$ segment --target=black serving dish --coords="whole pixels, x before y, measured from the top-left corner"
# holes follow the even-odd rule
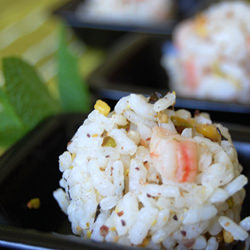
[[[70,225],[67,218],[60,209],[57,204],[52,195],[53,191],[58,188],[61,175],[58,166],[58,157],[66,148],[67,143],[87,116],[80,114],[66,114],[53,117],[43,122],[9,150],[0,158],[0,249],[60,249],[64,250],[81,249],[117,249],[119,245],[107,243],[100,243],[89,240],[84,240],[78,237],[72,235]],[[250,170],[249,166],[250,158],[250,127],[227,124],[239,155],[239,159],[244,168],[244,174],[250,178]],[[249,215],[250,201],[250,183],[246,187],[247,194],[242,211],[242,217]],[[39,197],[41,201],[41,205],[39,209],[27,209],[27,202],[33,197]],[[119,249],[138,249],[124,246],[119,246]],[[229,249],[240,249],[238,244],[235,248]]]
[[[210,5],[210,4],[216,0],[201,0],[203,1],[195,0],[175,0],[173,1],[175,5],[173,13],[171,17],[159,23],[155,24],[139,24],[134,23],[132,24],[108,22],[101,22],[97,20],[90,20],[87,18],[80,18],[77,14],[77,9],[82,2],[84,4],[85,0],[72,0],[54,10],[53,13],[58,16],[67,23],[67,25],[71,27],[79,38],[85,42],[85,44],[97,47],[106,48],[110,48],[115,42],[128,33],[133,33],[146,34],[154,36],[171,36],[172,31],[176,24],[182,20],[191,16]]]
[[[154,91],[164,94],[169,91],[168,76],[165,70],[161,65],[162,49],[166,41],[165,39],[159,39],[146,35],[138,35],[134,34],[128,36],[118,43],[116,45],[109,53],[104,63],[97,68],[88,78],[88,82],[93,92],[94,93],[101,98],[111,101],[117,101],[122,97],[131,93],[140,93],[146,95],[151,95]],[[248,104],[234,103],[214,101],[180,97],[177,96],[176,107],[179,108],[187,108],[192,110],[213,111],[214,117],[215,120],[220,119],[222,114],[224,121],[240,123],[250,125],[250,119],[246,119],[246,114],[250,115],[250,103]]]
[[[78,114],[69,114],[52,117],[43,122],[4,154],[0,159],[0,249],[42,249],[60,249],[64,250],[81,249],[116,249],[118,245],[105,243],[99,243],[89,240],[83,240],[80,238],[72,235],[70,223],[67,218],[58,206],[52,195],[53,191],[59,187],[59,179],[62,177],[58,167],[58,156],[63,153],[68,142],[86,117],[86,115]],[[39,209],[28,209],[27,202],[31,199],[36,197],[40,198],[41,204]],[[121,245],[120,249],[127,249]]]

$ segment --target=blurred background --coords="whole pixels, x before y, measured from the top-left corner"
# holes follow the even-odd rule
[[[212,111],[215,119],[245,124],[249,125],[247,117],[250,113],[250,18],[250,9],[248,1],[150,0],[87,0],[42,0],[38,1],[24,0],[0,1],[0,155],[19,139],[48,116],[60,113],[89,113],[97,97],[103,99],[112,106],[118,99],[131,92],[135,92],[149,95],[156,91],[163,94],[174,89],[177,93],[177,107],[197,110]]]
[[[22,120],[25,110],[19,111],[17,106],[22,104],[13,102],[13,99],[18,98],[19,87],[11,90],[7,91],[3,69],[3,58],[15,57],[23,60],[34,67],[34,69],[48,89],[50,94],[56,99],[59,99],[57,80],[58,74],[58,64],[57,57],[61,30],[65,23],[63,19],[53,14],[54,10],[58,8],[69,1],[61,0],[43,0],[39,1],[23,0],[15,0],[11,1],[1,0],[0,3],[1,14],[0,21],[0,111],[0,155],[21,136],[14,135],[16,130],[22,130],[19,120]],[[105,51],[98,48],[94,48],[87,46],[82,42],[77,39],[72,30],[67,28],[65,32],[65,41],[68,48],[76,58],[78,65],[79,74],[84,78],[99,64],[105,55]],[[34,101],[28,89],[26,96],[30,101],[31,106]],[[37,123],[45,117],[40,116],[35,123]]]
[[[160,96],[169,91],[175,91],[177,95],[175,107],[188,109],[193,113],[200,111],[209,113],[213,121],[222,123],[229,129],[241,163],[247,176],[249,177],[248,165],[250,160],[250,17],[250,1],[216,0],[14,0],[0,0],[0,173],[0,248],[31,249],[36,246],[48,248],[75,249],[100,249],[99,243],[79,241],[75,238],[64,237],[72,232],[70,224],[51,194],[57,187],[62,175],[58,168],[58,157],[64,150],[77,129],[92,109],[97,99],[105,100],[111,108],[122,97],[132,92],[150,96]],[[242,217],[249,215],[250,193],[248,184],[246,199],[243,206]],[[29,209],[26,204],[33,198],[38,198],[42,201],[39,209]],[[101,244],[103,248],[111,249],[109,245]],[[234,249],[240,249],[237,244]]]

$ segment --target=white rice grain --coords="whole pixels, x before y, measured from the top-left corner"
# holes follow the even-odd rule
[[[153,109],[155,112],[159,112],[165,109],[167,109],[167,108],[175,103],[175,99],[176,97],[175,93],[170,93],[168,94],[162,98],[155,102],[154,107],[153,105]]]
[[[140,191],[148,194],[151,196],[156,197],[160,196],[167,197],[174,197],[176,198],[180,196],[180,192],[178,187],[176,186],[166,185],[162,185],[150,184],[146,184],[148,185],[141,186],[139,190]]]
[[[137,160],[132,159],[131,161],[129,175],[129,188],[131,191],[135,191],[139,189],[142,184],[146,183],[146,178],[147,172],[145,168],[142,163]]]
[[[198,250],[201,249],[205,249],[205,248],[207,244],[207,242],[204,236],[198,236],[200,237],[196,238],[195,242],[192,247],[192,249]]]
[[[248,181],[246,177],[244,175],[240,175],[226,186],[225,189],[230,195],[232,195],[241,189],[246,185]]]
[[[221,232],[222,228],[218,221],[218,216],[215,216],[210,222],[210,224],[208,228],[208,232],[213,236],[215,236],[219,234]]]
[[[72,162],[72,158],[71,154],[67,151],[66,151],[61,155],[59,157],[59,168],[62,173],[64,171],[71,166]]]
[[[229,218],[225,216],[220,216],[218,222],[219,220],[220,225],[227,231],[231,233],[235,240],[239,240],[243,241],[248,237],[248,233],[240,226],[239,226]]]
[[[150,120],[154,120],[155,119],[154,117],[155,113],[153,109],[153,106],[149,103],[148,103],[146,98],[145,97],[141,95],[131,94],[130,97],[130,106],[135,112],[137,114],[142,117]]]
[[[138,244],[142,243],[143,240],[146,236],[149,230],[156,218],[157,214],[157,209],[153,208],[148,208],[144,207],[139,211],[136,222],[135,223],[132,227],[129,232],[129,236],[128,236],[131,242],[132,243],[137,245]]]
[[[107,197],[103,198],[100,202],[100,206],[102,210],[107,210],[112,209],[115,205],[116,207],[116,205],[118,201],[118,197],[114,196],[110,196],[112,197]]]
[[[121,114],[126,110],[130,108],[130,101],[129,103],[130,97],[128,96],[124,96],[126,97],[122,97],[117,104],[116,104],[114,109],[115,113],[120,114]]]
[[[53,195],[55,199],[59,202],[59,205],[64,213],[68,212],[67,211],[67,209],[69,205],[69,201],[67,196],[65,192],[60,188],[59,188],[53,192]]]
[[[206,250],[217,250],[219,246],[218,242],[217,242],[215,237],[210,237],[207,243],[207,245],[205,249]]]
[[[122,196],[124,188],[124,169],[122,161],[118,160],[120,161],[115,161],[113,164],[113,172],[112,170],[113,178],[113,182],[115,189],[115,194],[118,196]]]
[[[125,130],[121,129],[114,129],[108,134],[115,139],[117,145],[116,148],[120,154],[122,154],[127,155],[125,154],[133,155],[136,151],[137,147],[135,143],[126,135]]]
[[[245,218],[240,222],[240,225],[244,230],[249,231],[250,229],[250,216],[249,216]]]
[[[104,238],[100,232],[100,229],[104,224],[108,216],[108,215],[107,211],[106,213],[100,213],[97,218],[93,228],[93,231],[91,235],[91,238],[96,240],[97,241],[103,241],[103,237]]]
[[[217,188],[211,197],[210,200],[212,203],[223,202],[229,197],[229,193],[225,190],[221,188],[218,188],[218,190]]]
[[[135,194],[131,192],[130,192],[126,194],[125,194],[121,200],[118,203],[115,209],[115,225],[118,235],[125,235],[132,226],[138,216],[138,209],[139,211],[137,199]]]
[[[204,205],[204,206],[193,208],[187,209],[189,210],[185,213],[184,214],[183,224],[185,225],[188,224],[193,224],[198,222],[201,221],[207,220],[211,218],[217,214],[217,209],[212,205]]]

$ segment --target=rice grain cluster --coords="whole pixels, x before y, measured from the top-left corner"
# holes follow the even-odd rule
[[[131,0],[104,0],[106,1],[98,0],[88,0],[80,4],[76,12],[76,13],[80,20],[87,21],[94,21],[95,23],[108,24],[114,23],[119,25],[123,24],[128,25],[148,25],[152,26],[153,24],[162,22],[166,20],[172,16],[173,9],[174,5],[174,1],[170,0]]]
[[[115,242],[125,245],[140,246],[157,249],[217,249],[220,244],[246,240],[250,226],[250,216],[240,221],[240,213],[245,194],[244,186],[248,180],[241,172],[242,168],[238,161],[237,153],[233,145],[228,129],[221,125],[213,123],[207,113],[196,113],[193,117],[190,112],[184,109],[174,110],[175,92],[168,94],[161,98],[154,96],[147,98],[141,95],[131,94],[120,99],[111,113],[107,104],[99,100],[96,104],[94,109],[78,130],[68,145],[66,150],[59,158],[59,165],[62,176],[60,183],[61,187],[53,193],[61,208],[68,216],[75,234],[98,241]]]
[[[194,17],[186,20],[178,24],[173,34],[173,39],[174,49],[167,50],[162,59],[162,64],[167,71],[170,77],[171,87],[176,91],[178,95],[189,96],[199,98],[227,101],[236,101],[246,103],[250,101],[250,59],[250,5],[245,1],[224,1],[212,5],[206,10],[198,14]]]

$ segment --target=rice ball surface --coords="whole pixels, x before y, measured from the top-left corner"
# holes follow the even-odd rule
[[[208,9],[185,21],[177,25],[173,35],[173,43],[174,49],[168,50],[163,54],[162,63],[170,77],[170,84],[172,89],[176,90],[178,95],[207,99],[226,101],[235,101],[243,103],[250,103],[250,11],[250,7],[249,3],[242,1],[224,1],[211,5]]]
[[[248,217],[241,222],[240,211],[245,195],[244,185],[249,181],[241,172],[243,167],[238,163],[237,153],[232,143],[231,137],[227,128],[220,124],[213,123],[208,114],[196,112],[194,116],[188,111],[183,109],[174,110],[175,98],[175,92],[166,94],[162,99],[155,96],[147,98],[142,95],[132,94],[120,99],[112,112],[106,103],[98,100],[94,109],[79,128],[68,145],[66,150],[59,158],[59,168],[62,173],[60,184],[61,188],[54,191],[54,196],[62,210],[67,214],[72,226],[72,230],[75,234],[98,241],[114,242],[131,246],[139,246],[157,249],[180,249],[184,248],[195,249],[217,249],[222,242],[230,243],[236,240],[244,241],[248,236],[250,221]]]

